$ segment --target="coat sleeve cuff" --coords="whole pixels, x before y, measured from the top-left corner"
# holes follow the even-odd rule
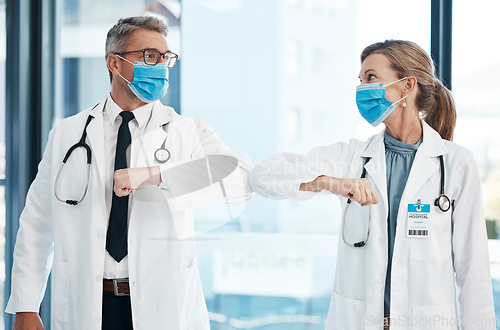
[[[160,171],[160,177],[161,181],[158,187],[164,190],[169,190],[168,181],[168,179],[166,175],[166,171],[169,169],[179,165],[186,162],[181,161],[178,161],[174,162],[170,162],[163,164],[159,165]]]
[[[15,314],[18,312],[31,312],[38,313],[39,311],[39,304],[37,303],[20,303],[16,301],[15,302],[13,298],[10,298],[6,307],[5,312],[11,314]]]

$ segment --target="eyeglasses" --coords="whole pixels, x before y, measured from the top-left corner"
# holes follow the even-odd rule
[[[178,55],[172,52],[168,51],[162,53],[155,49],[143,49],[141,50],[124,52],[120,53],[113,53],[119,55],[123,55],[131,53],[142,52],[142,55],[144,63],[152,66],[157,65],[161,57],[165,61],[168,68],[173,68],[178,60]]]

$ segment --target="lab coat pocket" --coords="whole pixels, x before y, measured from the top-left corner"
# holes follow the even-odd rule
[[[184,269],[180,269],[176,271],[174,276],[177,303],[181,329],[193,329],[198,328],[194,325],[201,325],[206,323],[203,318],[206,318],[207,312],[197,265],[196,261],[189,267]]]
[[[413,330],[454,330],[458,329],[458,322],[456,314],[454,305],[444,305],[442,306],[417,306],[413,307],[413,315],[412,320]]]
[[[54,321],[68,323],[69,307],[69,285],[68,262],[59,262],[55,261],[53,269],[52,294],[53,305],[52,310],[52,316]]]
[[[360,300],[344,297],[334,292],[332,294],[326,329],[330,330],[337,329],[341,330],[346,329],[365,329],[365,302]]]
[[[452,244],[451,237],[451,223],[450,212],[441,212],[438,208],[433,206],[431,209],[429,234],[428,237],[422,238],[410,238],[411,244],[410,259],[415,260],[423,260],[442,261],[451,260],[452,256],[451,249]]]

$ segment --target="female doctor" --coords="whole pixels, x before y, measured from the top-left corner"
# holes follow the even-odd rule
[[[356,91],[356,101],[360,114],[374,127],[384,122],[385,130],[364,142],[355,140],[315,148],[306,155],[280,153],[261,160],[249,178],[256,193],[275,199],[296,198],[305,201],[323,190],[339,196],[342,206],[343,220],[339,242],[335,282],[326,327],[330,329],[395,329],[495,329],[494,309],[480,179],[472,153],[451,142],[456,120],[455,104],[451,93],[434,75],[434,65],[428,54],[412,41],[390,40],[367,46],[361,54],[360,84]]]

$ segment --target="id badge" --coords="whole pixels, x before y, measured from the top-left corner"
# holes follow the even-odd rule
[[[424,238],[428,237],[429,233],[430,221],[430,204],[421,204],[419,199],[418,204],[408,204],[408,227],[407,236],[411,238]]]

